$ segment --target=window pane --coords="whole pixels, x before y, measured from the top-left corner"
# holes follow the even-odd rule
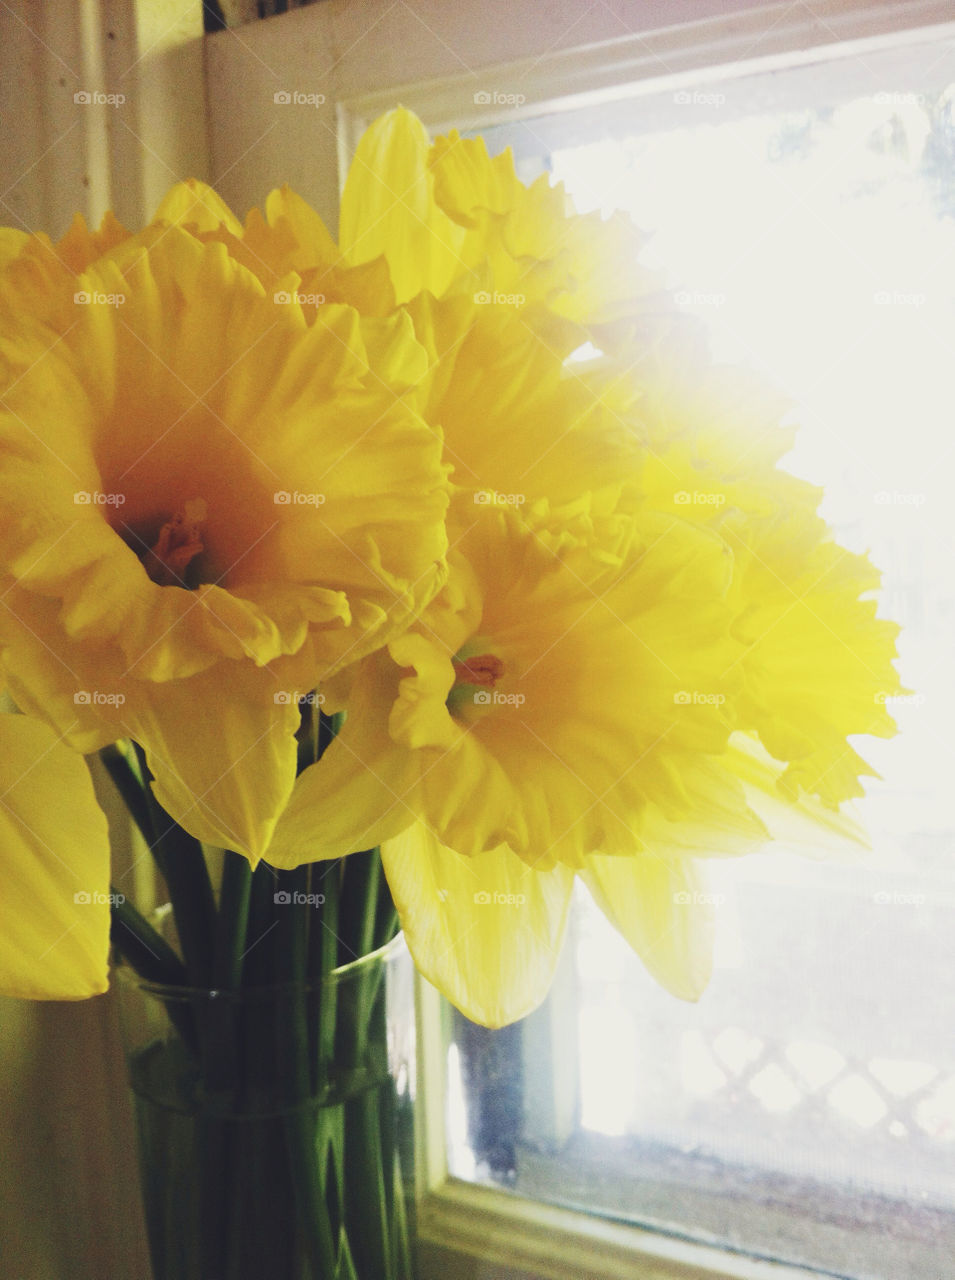
[[[955,882],[950,794],[955,756],[951,626],[955,618],[952,353],[955,349],[955,42],[936,40],[775,73],[743,77],[514,124],[485,133],[493,150],[512,144],[525,178],[545,167],[567,184],[579,208],[626,208],[653,237],[647,260],[667,268],[677,305],[706,318],[716,358],[758,367],[792,395],[802,432],[786,466],[827,489],[822,511],[846,546],[869,551],[884,573],[882,613],[903,623],[901,672],[913,694],[894,703],[901,736],[857,744],[885,780],[872,780],[862,809],[874,846],[852,866],[774,851],[713,868],[718,908],[718,969],[700,1005],[683,1005],[659,990],[588,902],[578,903],[570,958],[552,999],[505,1045],[491,1033],[459,1034],[452,1050],[450,1158],[458,1175],[508,1181],[521,1193],[577,1205],[746,1251],[874,1280],[955,1276]],[[540,1048],[555,1043],[574,1064],[556,1066]]]

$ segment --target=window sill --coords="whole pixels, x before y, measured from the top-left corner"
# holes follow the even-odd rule
[[[679,1280],[806,1280],[819,1273],[778,1263],[759,1260],[577,1212],[519,1198],[507,1193],[450,1180],[424,1197],[417,1209],[421,1280],[551,1280]]]

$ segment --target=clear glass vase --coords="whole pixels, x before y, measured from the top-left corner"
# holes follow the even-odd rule
[[[121,1016],[138,1133],[142,1188],[155,1280],[413,1280],[413,1172],[414,1008],[413,965],[401,935],[388,945],[310,985],[263,986],[234,991],[165,987],[149,983],[124,966],[118,968]]]

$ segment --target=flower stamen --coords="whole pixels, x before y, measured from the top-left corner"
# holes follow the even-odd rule
[[[454,660],[455,685],[464,684],[494,689],[498,680],[502,678],[505,672],[504,663],[496,655],[488,653],[470,657],[464,660]]]
[[[160,528],[154,545],[143,558],[144,567],[151,580],[161,586],[187,586],[186,573],[192,560],[204,550],[202,532],[207,514],[207,506],[203,499],[197,498],[185,502],[180,510]]]

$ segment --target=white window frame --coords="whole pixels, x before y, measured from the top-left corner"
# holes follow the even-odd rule
[[[366,125],[398,102],[414,111],[435,135],[454,127],[462,131],[594,105],[607,101],[723,80],[741,74],[756,74],[838,57],[858,55],[907,40],[919,41],[953,26],[955,8],[944,0],[890,0],[868,4],[865,0],[814,0],[810,3],[758,3],[754,6],[725,4],[719,17],[705,16],[603,42],[543,52],[535,56],[421,82],[414,82],[349,97],[338,102],[340,182],[344,181],[351,155]],[[527,100],[517,106],[474,103],[475,91],[484,91],[518,92]],[[710,7],[700,1],[688,7],[703,11]],[[517,3],[516,10],[533,9],[532,5]],[[656,7],[662,17],[667,5]]]

